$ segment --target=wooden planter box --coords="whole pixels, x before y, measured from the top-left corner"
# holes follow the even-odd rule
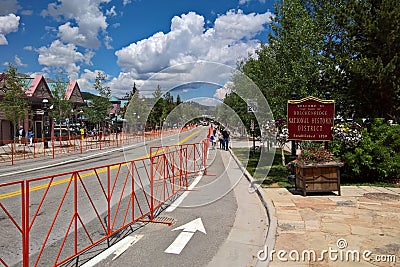
[[[296,178],[295,183],[296,190],[298,189],[302,191],[304,197],[308,192],[327,192],[338,191],[339,196],[341,195],[340,186],[340,167],[344,165],[341,164],[320,164],[316,165],[301,165],[295,166],[295,174]]]

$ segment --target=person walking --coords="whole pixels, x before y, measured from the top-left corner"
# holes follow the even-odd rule
[[[20,128],[19,129],[17,133],[19,145],[20,143],[21,145],[23,140],[21,139],[25,138],[25,136],[26,134],[24,129],[22,125],[18,127]]]
[[[26,136],[29,140],[29,146],[33,146],[33,141],[34,133],[32,129],[33,128],[30,128],[27,133]]]
[[[229,149],[229,131],[227,129],[223,129],[222,134],[223,138],[224,148],[226,151]]]
[[[219,145],[220,149],[225,149],[224,146],[224,142],[222,134],[220,130],[218,130],[218,137]]]
[[[212,148],[215,149],[217,138],[216,130],[214,129],[210,135],[210,141],[212,145]]]

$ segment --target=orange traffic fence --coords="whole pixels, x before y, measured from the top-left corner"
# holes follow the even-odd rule
[[[191,174],[206,170],[205,158],[208,147],[208,139],[196,144],[189,144],[166,147],[152,147],[150,156],[130,161],[69,172],[21,181],[0,184],[0,228],[1,242],[0,263],[6,266],[19,265],[24,267],[33,266],[59,266],[65,264],[75,264],[79,259],[79,255],[95,246],[106,243],[110,247],[110,240],[116,236],[119,232],[136,223],[147,221],[154,221],[165,206],[179,194],[187,189]]]
[[[0,164],[5,163],[11,163],[13,166],[16,161],[38,158],[47,157],[54,158],[61,155],[76,153],[82,154],[89,150],[99,149],[100,150],[112,147],[116,147],[152,140],[163,136],[170,135],[189,130],[194,126],[190,126],[179,129],[168,129],[148,131],[139,131],[131,133],[119,132],[121,133],[116,134],[89,136],[82,138],[79,136],[70,137],[44,138],[38,138],[33,140],[31,145],[28,138],[23,138],[20,143],[12,140],[0,140]]]

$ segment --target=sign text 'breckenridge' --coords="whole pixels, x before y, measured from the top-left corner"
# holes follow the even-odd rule
[[[334,124],[334,100],[322,100],[312,96],[298,100],[288,100],[287,116],[288,120],[287,124],[289,135],[289,140],[300,140],[323,141],[328,141],[332,140],[332,128]]]

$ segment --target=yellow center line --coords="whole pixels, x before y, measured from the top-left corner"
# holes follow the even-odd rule
[[[69,177],[61,180],[49,183],[47,183],[29,188],[29,192],[33,192],[39,190],[69,182],[71,181],[71,177]],[[0,195],[0,200],[3,199],[10,198],[16,196],[21,195],[21,190],[17,190],[12,192],[6,193]],[[145,156],[140,157],[133,160],[133,161],[145,159],[150,157],[161,153],[166,150],[163,148],[159,149],[151,154],[149,153]],[[199,130],[191,134],[174,145],[180,145],[184,143],[194,136],[195,135],[201,131]],[[95,174],[95,171],[90,171],[90,172],[79,175],[81,179]],[[110,166],[110,170],[117,168],[119,168],[119,166],[125,166],[128,164],[126,163],[122,164],[117,164]],[[108,170],[107,169],[106,167],[105,167],[98,170],[97,169],[97,173],[102,173]]]

